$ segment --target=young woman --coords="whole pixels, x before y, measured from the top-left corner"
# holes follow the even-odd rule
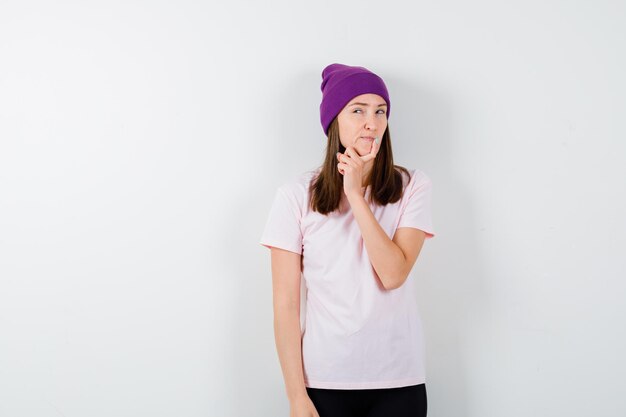
[[[410,273],[425,240],[434,236],[431,220],[431,180],[424,172],[394,165],[388,121],[391,106],[387,89],[381,78],[365,68],[334,63],[322,71],[320,118],[327,141],[326,158],[319,168],[303,173],[278,188],[260,243],[271,249],[275,340],[290,404],[290,417],[409,417],[426,416],[427,407],[422,329]],[[300,325],[300,280],[302,276],[306,285],[306,312],[303,332]]]

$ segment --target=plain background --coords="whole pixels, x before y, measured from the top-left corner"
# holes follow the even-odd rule
[[[1,2],[0,11],[0,413],[1,417],[246,416],[287,416],[289,409],[274,343],[269,251],[258,243],[277,186],[322,162],[325,140],[319,121],[321,69],[332,62],[365,66],[385,78],[393,104],[389,124],[397,164],[425,171],[433,181],[433,221],[438,236],[427,242],[412,273],[426,334],[429,417],[625,416],[626,332],[626,246],[625,5],[615,1],[340,2],[42,2]]]

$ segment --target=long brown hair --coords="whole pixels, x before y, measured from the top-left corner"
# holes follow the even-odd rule
[[[341,143],[339,135],[338,119],[335,117],[329,127],[328,134],[328,139],[325,158],[318,176],[312,180],[309,188],[311,209],[325,215],[334,211],[339,207],[343,191],[343,176],[338,172],[336,156],[337,152],[344,153],[346,149]],[[375,159],[367,183],[372,187],[369,196],[369,201],[381,205],[397,202],[402,196],[404,187],[403,177],[402,173],[406,173],[407,183],[411,173],[404,167],[395,164],[394,166],[389,128],[388,124],[382,138],[382,145]]]

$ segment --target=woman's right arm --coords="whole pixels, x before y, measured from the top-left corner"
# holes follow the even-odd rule
[[[278,248],[271,247],[271,256],[273,292],[274,326],[275,341],[285,383],[287,395],[291,405],[291,416],[318,416],[305,388],[303,370],[301,344],[300,309],[301,259],[302,255]]]

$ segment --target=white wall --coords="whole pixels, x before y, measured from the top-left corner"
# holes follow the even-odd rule
[[[241,416],[288,416],[288,406],[273,337],[269,251],[257,244],[277,185],[322,161],[324,138],[319,121],[321,69],[332,61],[365,66],[384,77],[394,107],[389,121],[397,164],[423,169],[433,180],[433,211],[437,237],[427,243],[413,271],[426,334],[429,417],[625,416],[625,249],[626,154],[625,5],[611,1],[568,2],[563,0],[512,2],[252,2],[1,2],[0,14],[0,415],[8,417]]]

